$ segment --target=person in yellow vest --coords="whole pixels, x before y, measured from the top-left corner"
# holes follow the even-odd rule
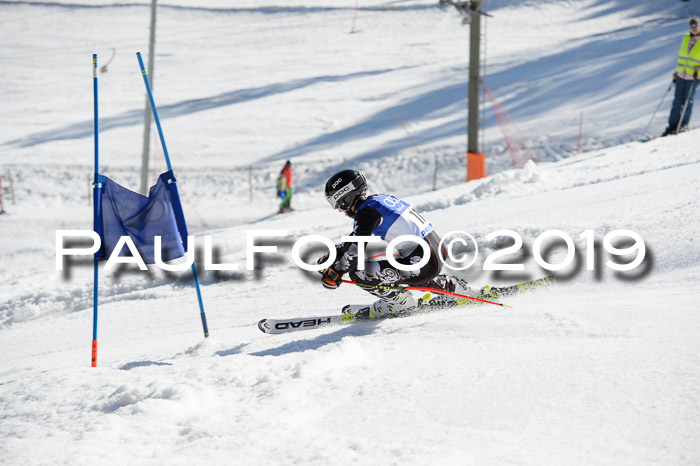
[[[662,136],[673,134],[687,130],[691,115],[700,67],[700,25],[700,18],[692,17],[689,22],[690,32],[684,35],[679,52],[676,69],[673,75],[673,80],[675,84],[675,93],[667,127]]]

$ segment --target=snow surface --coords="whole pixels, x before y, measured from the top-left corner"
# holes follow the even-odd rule
[[[14,176],[15,203],[7,193],[0,230],[0,464],[13,464],[699,464],[700,459],[700,262],[700,162],[697,131],[643,143],[624,143],[641,135],[668,84],[678,44],[694,2],[566,1],[488,1],[486,81],[546,162],[513,170],[494,116],[486,109],[484,143],[490,177],[464,184],[467,30],[454,10],[428,1],[361,0],[354,34],[350,34],[355,1],[173,0],[160,4],[154,88],[189,225],[201,247],[203,234],[212,235],[220,262],[239,264],[240,272],[200,272],[211,338],[203,338],[190,274],[143,273],[128,267],[100,274],[99,367],[89,367],[92,320],[92,268],[90,260],[73,260],[65,272],[55,271],[55,230],[92,228],[89,182],[93,168],[91,53],[104,65],[115,48],[115,58],[100,77],[101,173],[138,189],[145,91],[134,52],[147,52],[149,1],[0,2],[0,177]],[[335,241],[350,230],[349,219],[329,210],[320,193],[324,180],[344,163],[366,172],[373,192],[393,192],[414,204],[442,232],[468,230],[483,248],[477,265],[461,275],[475,285],[510,283],[545,273],[532,260],[533,241],[546,230],[563,230],[576,241],[577,262],[557,275],[555,287],[507,299],[510,310],[486,306],[286,335],[263,335],[255,325],[260,318],[314,316],[338,312],[345,303],[369,303],[372,297],[348,284],[333,292],[321,288],[316,273],[304,273],[291,262],[291,240],[318,233]],[[634,272],[616,273],[606,267],[600,243],[605,234],[622,228],[638,232],[647,246],[647,260]],[[485,237],[498,229],[514,229],[525,239],[525,273],[480,273],[485,256],[503,245]],[[285,228],[290,236],[252,272],[245,271],[246,231]],[[294,214],[275,215],[274,179],[287,158],[293,160],[298,180]],[[583,231],[594,230],[598,241],[595,271],[586,270]],[[667,98],[650,126],[652,135],[662,131],[671,101]],[[584,111],[584,154],[575,156],[580,111]],[[154,131],[153,178],[165,167]],[[400,115],[420,149],[414,149],[396,114]],[[436,158],[440,162],[435,192],[432,177]],[[557,247],[549,260],[557,262],[565,253]]]

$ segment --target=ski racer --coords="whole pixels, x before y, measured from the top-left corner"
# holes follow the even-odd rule
[[[322,285],[330,290],[341,286],[343,274],[348,273],[351,279],[379,299],[369,306],[345,306],[343,313],[357,313],[359,318],[379,318],[415,310],[419,303],[404,286],[425,286],[455,292],[456,279],[439,273],[446,255],[446,249],[431,223],[425,219],[406,202],[394,196],[382,194],[367,195],[367,180],[361,172],[354,170],[343,170],[330,177],[325,186],[325,197],[331,206],[354,220],[354,227],[350,236],[366,236],[375,235],[388,242],[402,235],[410,235],[424,239],[430,248],[426,253],[416,241],[402,241],[395,247],[396,262],[403,265],[417,264],[427,253],[430,259],[419,270],[405,271],[393,266],[388,260],[364,261],[364,271],[358,267],[358,242],[344,242],[336,245],[336,261],[322,272]],[[327,261],[327,255],[319,259],[318,264]],[[441,295],[439,299],[452,299],[448,296]],[[391,287],[382,289],[376,286]]]

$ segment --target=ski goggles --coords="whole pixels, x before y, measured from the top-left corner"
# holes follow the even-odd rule
[[[351,206],[351,200],[348,195],[355,190],[355,186],[352,181],[339,189],[334,193],[329,196],[326,196],[326,199],[333,209],[339,209],[343,211],[349,210]]]

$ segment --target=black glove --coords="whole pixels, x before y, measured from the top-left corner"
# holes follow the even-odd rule
[[[342,274],[338,273],[332,266],[323,271],[322,279],[322,283],[325,288],[330,289],[337,289],[342,282]]]
[[[339,287],[342,282],[342,274],[338,273],[331,264],[331,266],[324,270],[319,270],[319,273],[322,274],[322,282],[323,286],[329,289],[335,289]],[[317,260],[317,264],[323,263],[330,257],[326,254]]]
[[[329,255],[327,254],[319,258],[316,262],[317,264],[321,264],[325,262],[328,259]],[[317,271],[321,274],[322,274],[326,271],[323,269],[322,269]]]

